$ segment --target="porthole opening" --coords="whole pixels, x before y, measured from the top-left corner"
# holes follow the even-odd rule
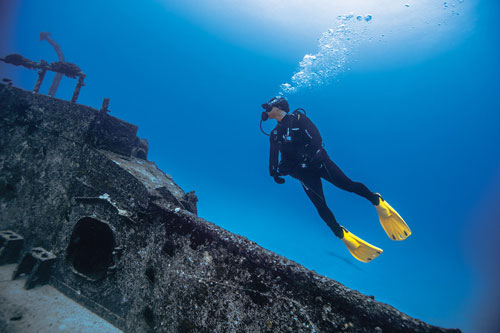
[[[112,254],[115,243],[113,232],[107,224],[93,218],[86,217],[78,221],[73,230],[67,250],[67,261],[71,264],[75,271],[83,275],[89,279],[95,281],[99,280],[105,277],[109,266],[113,263],[113,258]]]

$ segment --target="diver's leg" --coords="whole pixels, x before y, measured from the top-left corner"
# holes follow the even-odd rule
[[[328,207],[325,200],[322,187],[321,179],[319,175],[311,175],[304,178],[299,179],[307,195],[312,202],[316,208],[320,216],[327,224],[337,237],[342,238],[344,234],[342,229],[336,220],[334,215]]]
[[[343,190],[354,193],[363,197],[370,201],[374,205],[378,205],[379,201],[379,196],[371,191],[363,184],[359,182],[355,182],[348,178],[334,162],[328,157],[324,159],[323,164],[321,176],[331,183]]]

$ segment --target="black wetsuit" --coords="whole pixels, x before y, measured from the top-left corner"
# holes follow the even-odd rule
[[[334,185],[344,190],[355,193],[367,199],[374,204],[378,204],[379,196],[373,193],[363,184],[349,179],[329,157],[323,147],[321,135],[310,119],[300,112],[296,111],[285,116],[277,125],[271,133],[270,140],[270,151],[269,170],[271,176],[288,175],[300,180],[306,193],[318,211],[321,217],[339,238],[343,238],[343,231],[326,203],[323,192],[321,178],[325,179]],[[282,160],[278,163],[280,152]]]

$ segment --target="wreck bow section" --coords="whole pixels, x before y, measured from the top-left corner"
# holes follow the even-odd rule
[[[196,207],[197,198],[193,192],[186,193],[153,163],[147,160],[147,141],[136,136],[137,127],[92,108],[29,92],[0,84],[0,230],[11,230],[25,238],[24,253],[41,246],[57,257],[52,268],[50,283],[63,292],[119,327],[127,331],[204,332],[336,332],[441,332],[448,331],[407,316],[393,308],[306,269],[302,266],[264,249],[243,237],[231,233],[197,216]]]

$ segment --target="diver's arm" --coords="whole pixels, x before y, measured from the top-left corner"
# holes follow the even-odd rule
[[[270,140],[270,147],[269,164],[269,168],[270,176],[275,177],[278,173],[278,167],[279,151],[278,146],[273,135],[271,135]]]
[[[285,179],[279,177],[278,169],[279,151],[278,146],[275,140],[275,136],[271,135],[270,142],[270,149],[269,170],[270,174],[274,179],[275,183],[281,184],[285,183]]]

